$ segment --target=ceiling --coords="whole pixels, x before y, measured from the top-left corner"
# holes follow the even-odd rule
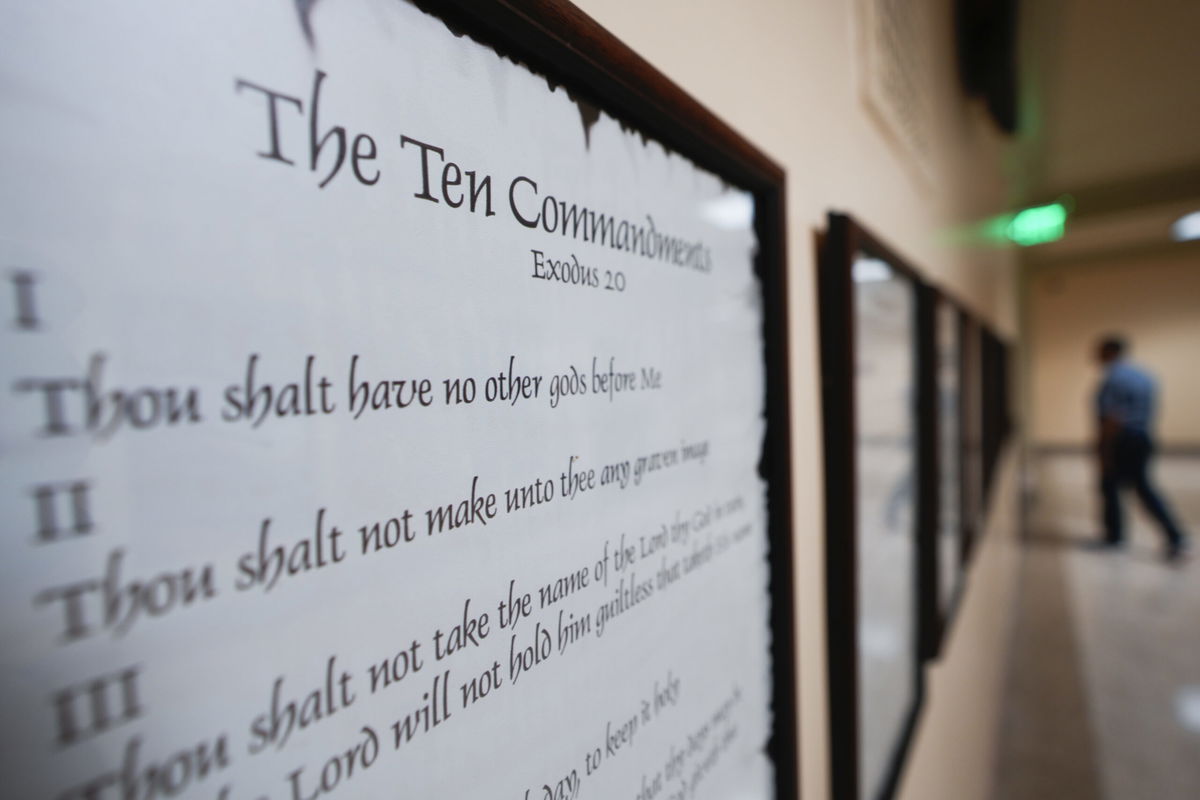
[[[1156,242],[1167,245],[1169,224],[1186,210],[1200,210],[1200,1],[1181,0],[1021,0],[1021,130],[1014,149],[1014,175],[1018,204],[1044,202],[1070,193],[1077,209],[1064,241],[1040,249],[1039,260],[1057,251],[1077,256],[1091,244],[1098,248],[1129,247]]]

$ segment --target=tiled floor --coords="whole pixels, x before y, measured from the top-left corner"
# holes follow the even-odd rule
[[[1130,499],[1131,544],[1123,552],[1089,550],[1099,531],[1091,461],[1083,455],[1039,456],[1032,464],[1033,495],[997,771],[995,800],[1180,800],[1200,798],[1200,555],[1177,567],[1163,564],[1161,535]],[[1160,484],[1200,546],[1200,458],[1162,458],[1158,468]]]

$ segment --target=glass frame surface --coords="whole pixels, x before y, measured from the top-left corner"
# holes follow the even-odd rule
[[[935,419],[932,344],[932,291],[904,259],[847,215],[831,213],[818,271],[825,443],[827,616],[832,796],[849,800],[882,800],[893,797],[901,777],[924,698],[923,649],[928,624],[921,599],[931,515],[937,489],[930,480],[934,466],[930,443]],[[862,474],[859,467],[859,400],[856,373],[858,339],[854,267],[860,253],[883,262],[912,290],[906,347],[911,356],[911,397],[905,413],[912,424],[906,447],[912,468],[910,545],[913,559],[901,570],[911,625],[903,645],[907,695],[902,702],[903,714],[883,731],[890,745],[880,774],[863,776],[864,760],[876,758],[862,750],[866,688],[862,684],[863,643],[861,548],[871,547],[861,510]]]
[[[960,438],[962,445],[962,481],[964,532],[964,564],[969,563],[985,530],[985,495],[983,431],[984,373],[982,361],[983,347],[982,323],[968,313],[964,313],[962,340],[962,415],[960,419]]]
[[[962,307],[942,292],[930,288],[928,339],[927,345],[932,374],[926,377],[933,397],[934,419],[928,441],[930,490],[928,527],[922,550],[924,572],[921,581],[924,655],[930,660],[939,658],[966,586],[972,531],[968,502],[972,495],[970,462],[965,440],[971,421],[966,404],[974,392],[967,384],[968,334],[970,319]]]

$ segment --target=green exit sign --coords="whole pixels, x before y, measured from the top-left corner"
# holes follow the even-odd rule
[[[1028,208],[1015,212],[1000,215],[989,220],[986,226],[989,237],[999,241],[1007,240],[1022,246],[1030,246],[1055,241],[1063,237],[1067,218],[1069,214],[1069,197],[1063,201]]]

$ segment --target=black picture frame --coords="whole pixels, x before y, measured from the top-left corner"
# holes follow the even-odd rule
[[[965,456],[970,466],[965,489],[965,504],[969,514],[967,530],[967,561],[969,561],[986,531],[997,473],[1002,454],[1014,427],[1011,403],[1011,346],[984,321],[967,313],[964,318],[967,345],[964,364],[972,406],[969,418],[964,421]]]
[[[967,310],[946,292],[930,287],[932,341],[929,345],[932,376],[927,376],[934,398],[934,420],[926,446],[930,449],[928,481],[931,486],[926,534],[922,541],[921,614],[923,622],[922,650],[927,661],[940,658],[966,588],[973,543],[978,526],[971,508],[971,497],[981,497],[972,486],[972,476],[979,471],[972,468],[967,443],[972,421],[967,402],[981,390],[968,385],[970,350],[968,339],[976,326]],[[952,331],[954,351],[949,360],[940,336],[947,330]],[[941,381],[949,367],[955,376],[953,391],[948,391]],[[947,532],[951,537],[952,553],[945,552]],[[947,426],[947,406],[952,404],[951,424]],[[946,436],[952,429],[953,440],[949,443]],[[953,513],[947,514],[947,503],[952,505]]]
[[[965,525],[964,571],[968,569],[987,530],[999,464],[1014,427],[1011,400],[1011,346],[987,324],[974,315],[964,312],[963,321],[967,347],[964,352],[964,375],[967,379],[966,389],[970,396],[970,412],[963,421],[964,455],[967,465],[963,478]]]
[[[560,0],[416,0],[416,5],[446,22],[452,29],[497,49],[569,90],[585,115],[600,109],[693,161],[734,186],[753,193],[758,247],[754,265],[762,287],[766,430],[759,471],[767,485],[767,523],[769,536],[774,730],[767,748],[775,768],[777,798],[800,798],[798,688],[792,528],[791,455],[785,220],[785,170],[573,4]]]
[[[964,525],[964,540],[963,559],[964,569],[968,569],[986,529],[986,499],[984,474],[983,411],[984,386],[983,375],[983,324],[972,314],[964,310],[962,317],[963,344],[961,373],[963,377],[963,411],[960,424],[960,434],[962,445],[962,486]]]
[[[958,405],[956,438],[957,480],[952,492],[958,508],[958,518],[954,533],[959,545],[949,567],[955,571],[954,585],[947,590],[944,580],[947,565],[941,548],[948,483],[943,478],[947,450],[941,438],[947,427],[942,423],[940,408],[935,408],[935,432],[926,444],[930,449],[928,481],[934,488],[930,496],[929,533],[922,545],[921,610],[925,659],[940,659],[968,582],[971,563],[987,528],[998,466],[1014,427],[1011,405],[1011,345],[984,322],[942,290],[931,289],[934,316],[948,311],[957,317],[958,343]],[[934,377],[935,404],[944,401],[943,392]],[[942,362],[935,342],[930,361],[937,368]]]
[[[1010,371],[1011,347],[1001,336],[984,324],[981,328],[982,415],[981,426],[983,497],[985,513],[990,508],[997,470],[1003,450],[1013,429],[1010,390]]]
[[[924,699],[924,643],[929,635],[921,590],[922,580],[928,576],[927,552],[936,486],[929,478],[935,473],[936,447],[931,447],[935,424],[932,314],[934,293],[907,261],[847,214],[830,213],[818,265],[825,476],[827,615],[831,773],[832,796],[847,800],[883,800],[894,795],[902,774]],[[911,680],[903,718],[893,736],[886,767],[877,786],[862,786],[860,741],[862,700],[860,683],[858,470],[856,433],[854,261],[860,252],[881,260],[912,285],[912,435],[914,513],[910,532],[914,556],[911,572],[911,625],[909,649]]]

